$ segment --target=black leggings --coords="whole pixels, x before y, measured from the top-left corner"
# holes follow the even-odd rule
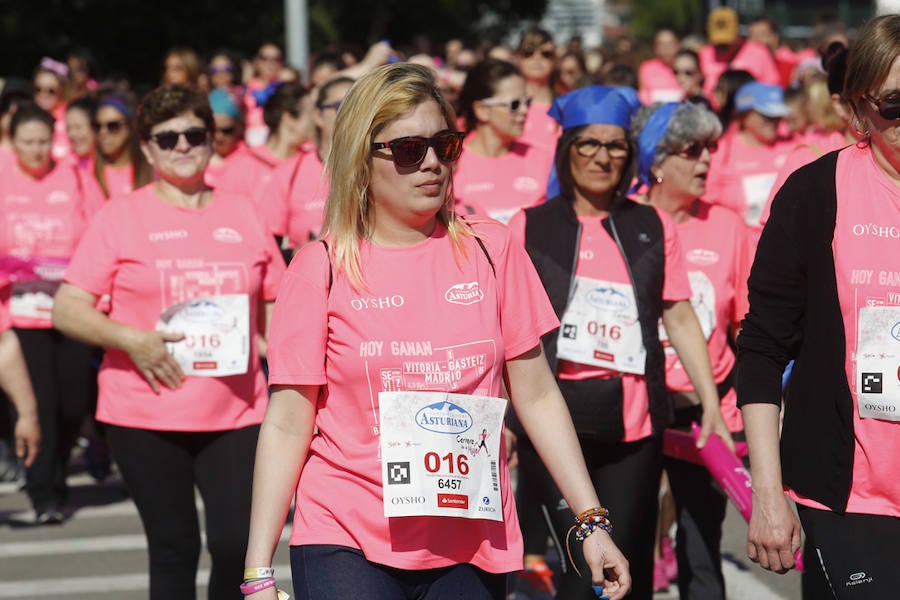
[[[879,600],[887,598],[896,598],[900,587],[900,570],[897,565],[897,549],[900,544],[900,517],[848,513],[843,515],[828,511],[798,505],[798,513],[808,542],[805,548],[804,561],[807,566],[803,583],[803,596],[805,600],[816,600],[829,598],[859,600]]]
[[[653,436],[636,442],[609,444],[580,439],[582,450],[594,485],[597,490],[601,504],[609,510],[613,528],[613,540],[629,561],[633,584],[630,599],[650,600],[652,596],[653,554],[658,508],[658,493],[662,461],[662,445],[660,436]],[[546,469],[541,464],[539,486],[540,500],[550,515],[553,535],[563,557],[564,568],[557,597],[569,600],[597,600],[591,586],[590,576],[580,552],[581,544],[571,536],[569,542],[573,558],[582,574],[580,578],[565,558],[567,533],[574,522],[574,516]],[[529,442],[520,440],[518,451],[520,455],[536,451]]]
[[[195,581],[201,546],[200,530],[194,491],[195,484],[203,498],[207,544],[212,561],[207,597],[217,600],[242,599],[240,591],[249,526],[252,472],[259,425],[233,430],[206,432],[168,432],[106,425],[107,438],[119,469],[139,511],[148,541],[150,569],[150,600],[193,600],[197,597]]]
[[[78,435],[83,421],[96,397],[96,369],[91,365],[95,348],[70,339],[52,329],[16,329],[36,396],[41,434],[41,449],[35,462],[27,471],[27,492],[36,511],[40,512],[52,508],[59,508],[66,502],[68,491],[66,484],[66,469],[71,450]]]

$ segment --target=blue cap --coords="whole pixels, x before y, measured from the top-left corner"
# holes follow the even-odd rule
[[[222,89],[216,89],[209,93],[209,100],[213,114],[219,114],[228,116],[235,119],[240,119],[240,110],[229,93]]]
[[[616,88],[605,86],[594,85],[577,89],[556,99],[547,114],[561,124],[563,130],[579,126],[594,124],[603,124],[616,125],[628,129],[633,110],[631,104],[625,96]]]
[[[739,88],[735,96],[735,112],[739,113],[749,110],[754,110],[765,116],[773,118],[782,117],[788,114],[789,110],[784,101],[783,89],[776,85],[765,84],[753,81],[746,84]]]

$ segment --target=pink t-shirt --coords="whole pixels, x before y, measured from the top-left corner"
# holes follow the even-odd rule
[[[486,157],[475,153],[466,144],[453,176],[454,192],[458,203],[468,206],[477,214],[486,215],[505,224],[517,210],[543,202],[546,198],[546,186],[553,160],[553,154],[538,147],[516,142],[508,153],[500,157]]]
[[[323,164],[315,150],[308,152],[303,152],[279,165],[273,172],[268,184],[259,190],[254,203],[259,207],[264,220],[273,234],[280,236],[288,236],[291,247],[298,247],[319,236],[322,228],[324,207],[330,188],[330,183]]]
[[[274,300],[285,268],[279,251],[247,201],[217,192],[203,209],[187,209],[164,202],[156,195],[155,186],[146,186],[129,195],[108,201],[93,219],[66,272],[64,280],[97,296],[110,294],[110,319],[139,329],[154,330],[163,310],[180,302],[222,294],[248,294],[250,311],[250,340],[257,340],[259,303]],[[107,349],[99,374],[98,420],[120,426],[179,431],[211,431],[238,428],[260,423],[267,405],[266,383],[260,368],[256,343],[251,342],[248,372],[228,377],[187,376],[179,390],[164,388],[156,395],[124,351]]]
[[[252,78],[248,83],[244,97],[245,115],[245,141],[250,146],[259,146],[264,144],[269,134],[269,127],[264,123],[263,110],[263,106],[257,104],[257,101],[251,92],[264,90],[269,85],[256,78]]]
[[[555,154],[557,139],[561,133],[560,124],[546,113],[550,108],[549,104],[533,102],[528,110],[522,136],[519,141],[545,150]]]
[[[642,104],[647,105],[657,102],[677,102],[683,99],[684,93],[675,76],[673,69],[656,57],[641,63],[638,74],[639,84],[639,97]]]
[[[506,463],[499,438],[492,449],[501,455],[500,481],[504,521],[438,517],[383,517],[378,404],[378,392],[405,390],[439,391],[500,397],[504,363],[539,345],[541,335],[559,326],[536,272],[522,247],[510,242],[507,228],[494,222],[472,223],[494,264],[496,274],[474,238],[465,238],[465,255],[457,258],[445,229],[440,225],[429,239],[409,247],[383,247],[362,241],[360,251],[366,286],[361,292],[352,288],[343,273],[333,268],[334,281],[328,290],[329,266],[323,244],[310,242],[292,260],[275,306],[269,350],[270,385],[322,385],[317,404],[316,423],[319,433],[313,439],[298,484],[291,545],[334,544],[361,549],[369,561],[404,569],[428,569],[469,562],[491,573],[521,570],[523,546]],[[419,367],[428,363],[447,376],[430,379]],[[460,302],[451,292],[462,290],[475,301]]]
[[[772,146],[751,146],[744,142],[735,123],[720,139],[718,149],[712,156],[707,181],[707,189],[704,199],[711,203],[729,208],[742,217],[747,225],[758,228],[762,212],[777,175],[794,143],[777,141]]]
[[[717,54],[714,46],[706,45],[701,48],[699,54],[701,70],[705,78],[703,88],[704,94],[709,98],[713,98],[713,92],[721,74],[730,69],[746,70],[752,74],[757,82],[773,85],[780,85],[781,81],[779,72],[773,56],[769,49],[763,45],[749,40],[744,40],[743,44],[734,57],[729,61],[728,56]]]
[[[853,430],[855,441],[852,484],[846,512],[884,515],[900,517],[900,480],[897,476],[897,463],[900,458],[900,422],[860,417],[857,385],[862,374],[857,372],[858,340],[858,319],[861,308],[875,306],[900,306],[900,271],[898,267],[898,251],[900,236],[900,190],[873,161],[871,150],[866,147],[850,146],[839,154],[836,171],[837,211],[833,244],[838,296],[843,317],[846,348],[845,370],[853,402]],[[900,344],[893,338],[887,338],[894,348],[886,348],[895,358],[891,372],[881,374],[889,381],[883,384],[886,390],[897,375],[897,348]],[[789,495],[800,504],[823,508],[820,504],[789,491]]]
[[[272,175],[272,171],[284,160],[275,156],[265,145],[254,147],[246,146],[229,157],[226,168],[220,173],[216,189],[227,194],[240,196],[252,201],[256,196],[258,189],[267,185]]]
[[[0,255],[21,258],[46,258],[67,259],[71,257],[90,219],[100,206],[95,198],[85,193],[83,175],[70,165],[58,165],[41,179],[35,179],[21,172],[17,166],[8,167],[0,178],[0,205],[3,225],[0,229]],[[44,305],[38,310],[12,314],[14,325],[21,328],[51,328],[50,307]],[[14,287],[5,273],[0,273],[1,282],[0,297],[7,310]],[[16,294],[35,293],[54,294],[59,282],[44,281],[32,290],[19,289]]]
[[[752,258],[749,251],[746,226],[732,211],[698,201],[694,217],[676,224],[693,293],[692,303],[702,326],[711,327],[708,339],[708,347],[714,378],[717,383],[723,382],[735,366],[735,356],[727,340],[733,323],[739,323],[748,311],[747,282]],[[694,391],[693,386],[674,349],[666,343],[667,387],[675,391]],[[726,423],[731,431],[739,431],[743,429],[740,412],[736,405],[736,393],[733,387],[721,400],[721,409]]]
[[[67,133],[65,117],[67,108],[65,103],[60,103],[52,112],[55,120],[52,138],[51,152],[53,159],[58,161],[64,159],[71,151],[70,142]]]
[[[15,165],[17,161],[17,158],[14,152],[6,149],[0,146],[0,171],[2,171],[8,167]]]
[[[772,202],[775,196],[789,176],[797,169],[816,160],[827,153],[847,145],[843,135],[839,131],[828,135],[808,136],[803,143],[795,146],[787,156],[777,175],[774,183],[767,198],[766,203],[760,218],[760,227],[765,225],[769,217]]]
[[[637,441],[653,433],[649,410],[649,397],[645,378],[640,375],[619,372],[601,367],[582,364],[560,359],[558,366],[558,375],[560,379],[574,380],[621,377],[623,382],[623,418],[625,430],[623,442]],[[578,216],[582,229],[575,275],[614,283],[630,285],[630,280],[625,262],[615,242],[602,225],[603,218]],[[679,237],[674,224],[668,214],[656,209],[662,224],[665,242],[665,280],[663,288],[663,301],[688,300],[691,296],[691,290]],[[523,245],[525,241],[525,213],[520,211],[509,222],[510,234]]]
[[[130,164],[123,167],[115,167],[108,165],[103,166],[103,172],[110,198],[126,195],[130,193],[135,189],[134,184],[134,167]]]
[[[220,162],[214,163],[210,162],[204,174],[204,180],[207,185],[214,188],[218,187],[223,174],[229,170],[230,161],[241,153],[246,151],[246,145],[242,142],[238,142],[234,150]]]

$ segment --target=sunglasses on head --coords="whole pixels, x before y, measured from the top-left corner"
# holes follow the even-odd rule
[[[592,158],[604,147],[607,151],[610,158],[618,159],[627,157],[630,149],[628,142],[622,138],[604,142],[591,137],[579,137],[572,143],[578,155],[587,158]]]
[[[880,98],[875,98],[869,95],[863,96],[876,107],[881,117],[887,120],[896,120],[900,119],[900,92],[893,91]]]
[[[151,135],[154,141],[161,150],[171,150],[176,147],[182,135],[191,147],[201,146],[207,143],[207,129],[203,127],[193,127],[184,131],[178,132],[170,130]]]
[[[702,155],[704,150],[709,150],[710,153],[714,153],[718,148],[718,144],[716,140],[712,140],[707,142],[703,142],[695,141],[674,153],[685,158],[693,160],[699,159]]]
[[[525,58],[530,58],[537,53],[545,59],[551,59],[555,57],[555,51],[552,49],[542,49],[533,48],[529,49],[523,50],[522,55]]]
[[[125,122],[122,120],[114,120],[112,121],[104,121],[106,122],[97,121],[92,124],[94,130],[99,132],[105,129],[112,134],[118,134],[125,126]]]
[[[393,161],[397,167],[410,167],[418,165],[424,160],[429,147],[434,148],[436,156],[442,163],[452,163],[458,159],[462,151],[464,134],[460,132],[445,131],[437,134],[433,137],[428,138],[420,136],[410,136],[398,138],[387,142],[372,142],[371,151],[387,148],[391,150]]]
[[[523,105],[526,111],[529,108],[532,101],[532,97],[525,97],[503,100],[505,99],[495,99],[491,98],[480,100],[481,103],[486,106],[505,106],[512,112],[517,112]]]

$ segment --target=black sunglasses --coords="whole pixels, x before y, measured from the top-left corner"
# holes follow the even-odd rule
[[[556,55],[555,51],[551,49],[542,49],[532,48],[530,49],[526,49],[522,51],[522,56],[525,58],[531,58],[534,54],[538,54],[545,59],[553,59]]]
[[[113,120],[104,122],[96,121],[92,123],[92,128],[98,132],[105,129],[112,134],[117,134],[124,128],[125,124],[124,120]]]
[[[695,141],[674,153],[690,160],[698,160],[702,155],[704,150],[708,149],[711,154],[717,151],[718,147],[718,143],[715,139],[707,142],[703,142]]]
[[[152,135],[153,140],[161,150],[171,150],[176,147],[182,134],[190,146],[194,147],[206,144],[208,136],[207,128],[201,127],[193,127],[181,132],[171,131],[165,131]]]
[[[526,96],[521,98],[509,99],[507,100],[490,98],[481,100],[481,103],[486,106],[504,106],[508,108],[510,112],[518,112],[520,108],[524,106],[525,110],[528,110],[532,102],[532,98]]]
[[[875,98],[869,95],[863,97],[875,105],[881,117],[887,120],[896,120],[900,119],[900,92],[891,92],[880,98]]]
[[[419,136],[410,136],[398,138],[387,142],[372,142],[371,151],[387,148],[391,150],[393,162],[399,167],[411,167],[419,164],[424,160],[429,146],[434,148],[437,158],[444,163],[453,163],[460,157],[462,150],[464,133],[460,132],[445,131],[441,132],[430,138]]]
[[[230,136],[236,133],[236,126],[229,126],[227,127],[217,127],[215,132],[225,135]]]

